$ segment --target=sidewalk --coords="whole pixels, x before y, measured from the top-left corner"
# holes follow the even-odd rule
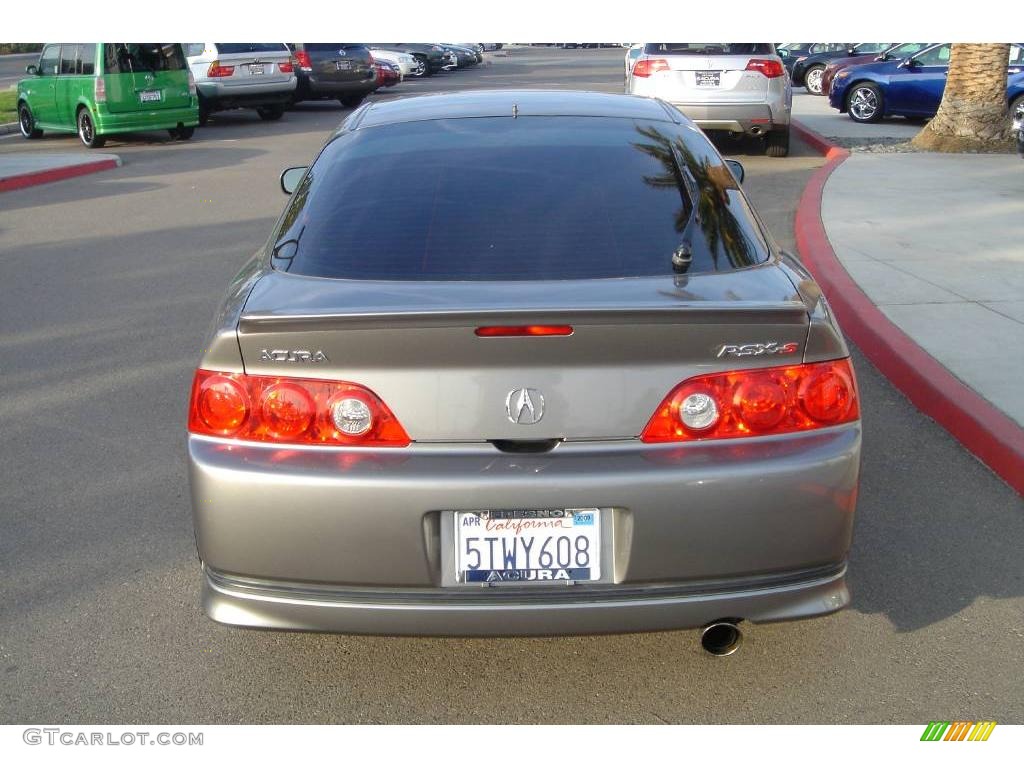
[[[87,152],[37,153],[33,152],[0,153],[0,192],[8,191],[111,169],[122,165],[118,155]]]
[[[816,173],[802,198],[796,224],[799,251],[821,283],[847,335],[923,411],[937,420],[1013,487],[1024,494],[1024,163],[1015,155],[951,155],[935,153],[869,153],[832,150],[829,162]]]

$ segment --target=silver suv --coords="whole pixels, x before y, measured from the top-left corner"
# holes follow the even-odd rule
[[[791,83],[774,45],[769,43],[646,43],[627,79],[627,93],[659,98],[674,105],[704,130],[717,130],[763,138],[767,155],[781,157],[788,155],[792,96]]]
[[[237,108],[255,108],[262,120],[278,120],[292,100],[298,84],[291,53],[284,43],[190,43],[185,46],[188,63],[197,85],[199,101],[199,122],[203,126],[212,112]]]

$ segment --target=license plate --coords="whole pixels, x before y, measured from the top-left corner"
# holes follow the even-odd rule
[[[696,85],[699,87],[719,87],[721,74],[719,71],[695,71],[696,81]]]
[[[336,67],[338,71],[346,71],[352,69],[352,62],[348,61],[336,61]]]
[[[144,103],[149,102],[158,102],[162,100],[162,95],[161,91],[156,90],[154,91],[140,91],[140,101]]]
[[[491,584],[528,582],[555,583],[595,581],[600,579],[600,510],[593,508],[580,509],[522,509],[461,511],[455,513],[456,576],[458,582]]]
[[[250,75],[255,75],[260,76],[265,74],[265,65],[261,63],[259,64],[253,64],[249,65]]]

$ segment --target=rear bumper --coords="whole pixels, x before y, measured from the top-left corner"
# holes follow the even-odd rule
[[[113,113],[101,106],[95,115],[96,130],[98,134],[107,134],[138,131],[148,131],[170,129],[180,126],[190,127],[198,125],[198,106],[194,104],[189,107]]]
[[[207,81],[197,82],[197,88],[200,95],[207,103],[224,106],[255,106],[287,103],[297,86],[297,79],[293,76],[285,82],[236,85]]]
[[[307,94],[317,96],[340,96],[361,93],[371,93],[377,85],[377,77],[372,73],[365,78],[359,80],[343,81],[326,80],[307,73],[299,75],[298,91],[302,94]]]
[[[834,571],[845,561],[850,544],[859,470],[860,424],[853,424],[812,433],[676,446],[646,446],[633,441],[563,445],[546,454],[507,454],[489,446],[414,446],[408,449],[309,449],[253,445],[189,436],[188,457],[197,544],[208,574],[231,574],[204,586],[204,606],[216,620],[244,625],[397,634],[544,634],[627,631],[692,626],[727,615],[759,621],[808,617],[840,608],[847,599],[842,575]],[[445,586],[453,584],[451,509],[598,507],[603,517],[602,582],[554,588],[543,600],[522,601],[516,587]]]
[[[790,112],[780,105],[775,106],[767,102],[745,104],[741,103],[723,104],[691,103],[674,103],[674,106],[704,130],[721,130],[736,133],[766,133],[777,128],[787,127],[790,122]]]
[[[832,613],[848,605],[850,598],[843,565],[828,572],[794,576],[769,586],[739,583],[705,591],[675,592],[657,589],[639,590],[630,595],[593,595],[586,599],[553,599],[534,594],[531,598],[506,595],[487,601],[458,600],[431,593],[400,592],[390,595],[369,591],[345,591],[308,585],[277,583],[233,578],[204,566],[201,605],[208,616],[223,624],[256,628],[385,635],[451,636],[507,636],[592,634],[681,629],[701,626],[722,618],[742,618],[756,623],[802,619]]]

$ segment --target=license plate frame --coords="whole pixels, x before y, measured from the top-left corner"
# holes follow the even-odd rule
[[[484,587],[546,587],[607,582],[611,546],[610,523],[606,510],[594,507],[542,509],[444,510],[442,514],[445,548],[443,586]],[[574,546],[587,554],[585,558],[573,551]],[[511,552],[513,559],[511,564],[505,559]],[[495,539],[493,545],[485,539]]]
[[[140,103],[156,103],[162,101],[162,92],[159,90],[145,90],[139,92]]]
[[[250,76],[264,76],[266,73],[266,68],[264,63],[260,63],[256,64],[249,64],[249,72]]]
[[[353,68],[353,62],[346,60],[335,60],[336,67],[336,71],[351,71]]]
[[[695,70],[695,83],[697,87],[717,88],[721,86],[721,71],[717,70]]]

